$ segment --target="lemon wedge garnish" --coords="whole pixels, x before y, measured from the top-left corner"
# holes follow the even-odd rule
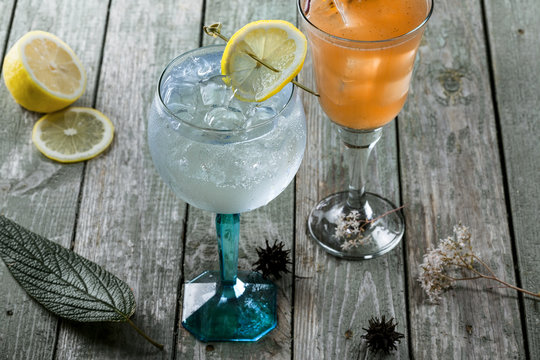
[[[2,71],[6,86],[17,103],[29,110],[43,113],[56,111],[72,104],[83,94],[86,84],[86,74],[81,62],[70,47],[55,35],[42,31],[31,31],[19,39],[11,48],[5,57]]]
[[[82,161],[95,157],[106,149],[112,141],[114,132],[114,127],[110,120],[102,113],[92,108],[76,107],[70,107],[70,108],[43,116],[34,126],[32,134],[32,140],[39,151],[49,158],[57,161],[66,163]]]
[[[240,99],[246,101],[263,101],[276,94],[298,74],[302,67],[306,56],[307,48],[307,41],[304,35],[291,23],[281,20],[261,20],[247,24],[235,33],[229,40],[224,51],[221,62],[221,73],[226,76],[226,82],[236,91],[235,95]],[[280,71],[276,72],[257,62],[253,56]]]

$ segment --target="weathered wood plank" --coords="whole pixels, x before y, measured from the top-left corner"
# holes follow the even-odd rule
[[[192,335],[183,328],[179,331],[178,359],[291,359],[291,320],[292,286],[291,274],[287,274],[275,284],[279,287],[278,298],[278,327],[257,343],[234,344],[228,343],[213,343],[211,348],[194,339]],[[241,215],[241,237],[239,247],[239,268],[249,270],[257,258],[256,247],[263,246],[267,238],[271,243],[276,239],[284,242],[286,250],[292,248],[294,232],[294,189],[291,184],[283,193],[265,207]],[[287,0],[255,2],[234,2],[218,0],[207,0],[206,5],[205,23],[223,22],[223,34],[230,36],[239,28],[249,22],[261,19],[283,19],[295,23],[295,3]],[[184,269],[186,282],[206,270],[217,269],[217,246],[213,214],[190,207],[188,216],[185,264]],[[222,42],[204,35],[203,44]]]
[[[8,39],[7,38],[9,34],[10,28],[10,22],[15,5],[15,0],[5,0],[0,3],[0,51],[2,51]],[[0,56],[4,57],[5,53],[0,53]],[[1,67],[0,70],[1,73]]]
[[[176,198],[162,181],[153,167],[147,146],[146,117],[161,71],[174,56],[198,44],[202,1],[189,2],[140,0],[136,1],[114,0],[111,5],[96,107],[110,117],[116,128],[115,140],[108,152],[87,164],[74,251],[100,264],[127,282],[134,292],[138,308],[132,320],[148,334],[166,346],[162,353],[144,340],[126,324],[90,326],[83,324],[62,323],[58,342],[57,359],[171,358],[177,296],[177,286],[181,275],[182,239],[185,204]]]
[[[0,122],[0,211],[20,224],[65,246],[70,247],[83,164],[64,165],[48,160],[37,151],[31,141],[32,126],[40,115],[26,111],[15,103],[3,83],[0,87],[0,107],[3,113]],[[96,74],[107,6],[107,1],[80,3],[59,0],[53,1],[18,0],[7,46],[11,46],[14,42],[28,31],[39,29],[54,33],[68,43],[79,56],[87,71],[88,81],[86,93],[76,104],[90,106],[94,94]],[[44,359],[52,357],[58,320],[28,297],[10,275],[4,264],[0,260],[0,300],[2,304],[0,316],[0,359]],[[3,22],[4,18],[11,15],[9,1],[0,3],[1,33],[5,35],[9,21]],[[0,41],[4,41],[4,36],[0,34]],[[89,12],[96,16],[88,17]]]
[[[540,197],[540,138],[538,107],[540,100],[540,49],[537,35],[540,31],[540,10],[535,1],[530,0],[517,4],[508,0],[486,1],[486,9],[499,115],[501,127],[514,233],[518,256],[519,273],[524,287],[533,291],[540,291],[540,224],[538,220],[537,202]],[[538,301],[525,297],[525,315],[530,354],[531,359],[540,358],[540,305]]]
[[[431,305],[417,282],[418,266],[428,248],[437,244],[438,240],[451,234],[453,225],[460,222],[471,227],[475,251],[494,267],[496,274],[512,282],[514,278],[512,255],[508,226],[488,71],[480,1],[466,2],[450,0],[437,3],[420,48],[414,83],[405,109],[400,116],[400,130],[399,134],[403,201],[409,205],[406,209],[409,297],[413,356],[418,359],[478,358],[485,359],[524,359],[524,350],[518,305],[515,293],[481,281],[462,283],[445,295],[439,305]]]
[[[361,329],[368,326],[368,320],[373,316],[394,317],[399,324],[398,331],[407,333],[403,256],[401,245],[382,257],[366,261],[351,261],[341,260],[328,254],[306,234],[306,220],[311,210],[318,201],[331,194],[346,189],[348,185],[348,168],[343,157],[344,148],[333,125],[320,107],[316,98],[306,93],[304,99],[308,128],[308,143],[303,163],[297,175],[296,190],[296,275],[302,278],[296,279],[294,306],[294,359],[354,359],[377,358],[367,348],[361,335],[366,332]],[[399,190],[395,123],[390,123],[384,130],[384,134],[376,147],[370,163],[367,190],[381,194],[399,204]],[[315,88],[311,61],[309,56],[300,75],[300,82]],[[398,347],[395,358],[408,359],[408,345],[406,337]]]

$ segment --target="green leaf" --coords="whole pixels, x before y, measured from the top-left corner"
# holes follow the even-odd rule
[[[0,255],[15,278],[31,297],[53,313],[61,317],[81,322],[116,321],[126,321],[135,312],[135,301],[133,293],[127,284],[98,265],[53,242],[25,229],[7,218],[0,216]]]

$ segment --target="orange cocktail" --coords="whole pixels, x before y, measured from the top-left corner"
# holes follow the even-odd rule
[[[306,29],[312,45],[313,63],[321,105],[331,120],[342,126],[354,129],[375,129],[388,123],[397,115],[403,106],[407,96],[415,57],[424,28],[413,31],[422,25],[430,9],[430,3],[426,0],[310,0],[304,5],[303,12],[306,18],[313,26]]]
[[[382,134],[383,126],[392,121],[401,110],[406,100],[416,55],[426,25],[433,11],[433,0],[298,0],[298,9],[311,46],[313,68],[320,96],[319,101],[324,111],[335,124],[343,144],[344,158],[347,163],[349,178],[348,189],[325,197],[312,209],[307,221],[308,231],[312,238],[328,252],[336,256],[347,259],[369,259],[383,254],[396,247],[404,234],[405,224],[403,217],[392,202],[379,195],[366,191],[366,184],[369,178],[367,168],[370,154]]]

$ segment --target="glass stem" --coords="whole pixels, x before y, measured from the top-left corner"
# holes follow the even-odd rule
[[[240,214],[216,214],[216,227],[218,242],[218,246],[220,266],[221,280],[222,285],[235,285],[237,277],[238,259],[238,249],[240,229]]]
[[[372,130],[356,130],[342,127],[338,127],[338,131],[346,149],[345,154],[346,163],[349,164],[349,185],[348,204],[351,208],[360,210],[367,219],[371,218],[371,210],[368,204],[362,199],[365,192],[365,186],[367,182],[367,166],[371,152],[382,135],[382,127]]]

